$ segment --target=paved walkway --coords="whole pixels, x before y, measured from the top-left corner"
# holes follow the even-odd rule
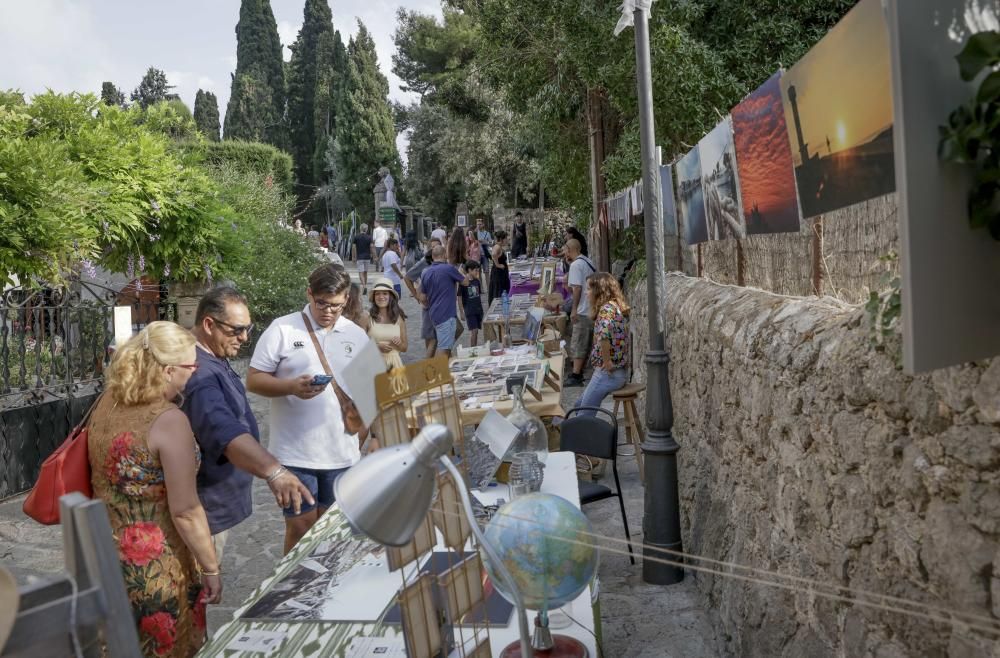
[[[641,579],[641,558],[633,567],[626,556],[604,554],[600,561],[601,610],[605,657],[663,657],[714,658],[721,655],[722,643],[716,635],[711,616],[695,586],[692,573],[679,585],[664,587],[644,584]],[[209,627],[214,630],[227,620],[246,597],[270,573],[282,554],[284,524],[267,487],[258,479],[254,488],[255,514],[233,530],[223,559],[224,595],[222,604],[209,608]],[[10,569],[21,583],[32,577],[61,570],[63,561],[61,539],[58,527],[43,527],[24,517],[20,510],[24,498],[15,498],[0,505],[0,563]],[[637,553],[641,555],[643,505],[643,492],[635,460],[629,456],[618,460],[624,498]],[[599,534],[619,538],[623,532],[617,501],[612,499],[586,506],[585,512]],[[408,329],[410,350],[403,358],[407,362],[425,357],[421,338],[419,306],[404,288],[402,306],[409,316]],[[260,424],[266,444],[269,409],[268,400],[251,395],[251,404]],[[568,408],[583,389],[571,388],[564,393],[564,407]]]

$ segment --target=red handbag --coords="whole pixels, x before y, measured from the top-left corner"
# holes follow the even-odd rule
[[[72,430],[67,438],[42,464],[38,479],[23,504],[23,513],[44,525],[54,525],[60,522],[60,511],[59,500],[62,496],[72,492],[80,492],[89,498],[92,496],[91,471],[88,450],[88,430],[87,425],[91,414],[104,394],[98,397],[77,426]]]

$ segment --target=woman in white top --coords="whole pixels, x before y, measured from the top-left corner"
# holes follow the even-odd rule
[[[375,283],[370,294],[372,304],[370,308],[371,323],[367,334],[378,346],[388,369],[402,366],[401,353],[407,351],[406,315],[400,307],[397,293],[391,281],[383,277]]]

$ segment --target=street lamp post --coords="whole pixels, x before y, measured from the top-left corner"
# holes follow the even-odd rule
[[[616,34],[628,25],[628,11],[634,23],[637,85],[640,127],[646,248],[649,342],[646,357],[647,373],[646,436],[641,448],[645,456],[645,510],[643,522],[643,580],[648,583],[669,585],[683,581],[683,569],[660,562],[655,558],[674,557],[662,551],[682,551],[680,526],[677,463],[678,445],[672,435],[673,413],[668,374],[669,363],[663,309],[666,299],[664,268],[663,223],[660,189],[659,163],[656,156],[648,19],[649,10],[653,0],[625,0],[622,7],[623,19],[616,29]]]

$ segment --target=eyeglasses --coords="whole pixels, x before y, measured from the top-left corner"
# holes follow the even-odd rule
[[[193,373],[197,371],[200,367],[200,364],[195,363],[193,364],[170,364],[172,367],[188,369]]]
[[[346,301],[341,303],[329,303],[320,301],[314,299],[313,302],[316,306],[318,310],[323,311],[334,311],[334,312],[342,310],[346,305]]]
[[[229,335],[234,337],[242,334],[246,334],[249,337],[252,332],[254,327],[253,323],[246,325],[233,325],[219,319],[212,317],[213,321],[229,329]]]

